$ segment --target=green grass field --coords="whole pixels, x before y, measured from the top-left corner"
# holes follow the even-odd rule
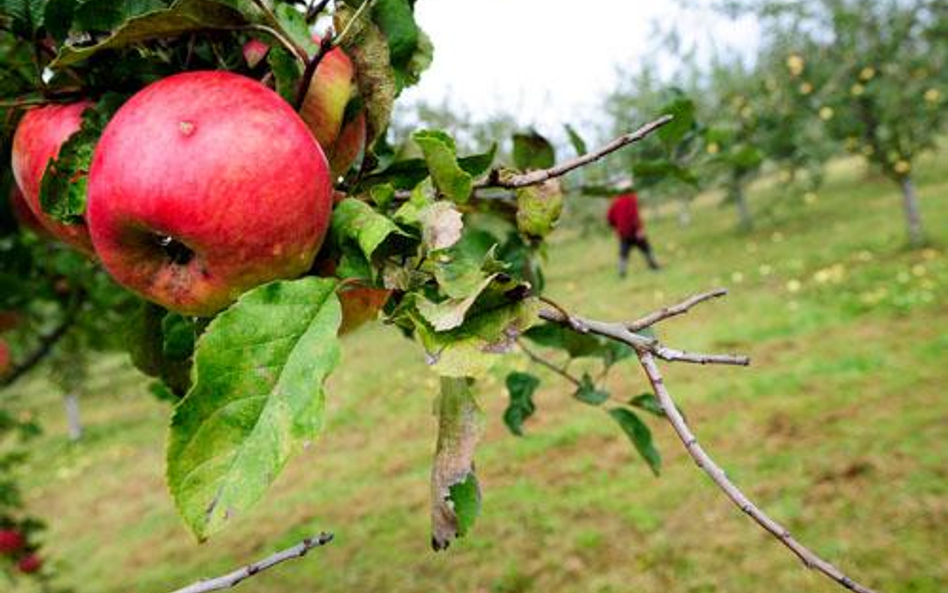
[[[163,478],[163,447],[169,407],[148,396],[145,382],[119,356],[100,362],[82,402],[87,435],[77,446],[68,443],[59,395],[37,376],[7,392],[24,411],[35,411],[46,428],[23,474],[30,509],[49,520],[46,550],[62,579],[79,593],[162,593],[263,556],[318,530],[333,530],[334,544],[241,585],[246,593],[463,591],[481,593],[564,592],[835,591],[835,585],[806,569],[726,500],[684,454],[669,427],[651,421],[665,463],[661,477],[654,478],[612,421],[600,410],[573,401],[568,387],[547,374],[524,439],[509,436],[502,423],[505,366],[481,385],[480,397],[490,419],[477,464],[485,492],[483,513],[472,534],[441,555],[429,551],[428,474],[436,427],[430,408],[437,380],[426,369],[419,349],[382,327],[370,327],[345,340],[343,368],[332,378],[326,431],[313,448],[293,459],[268,498],[219,536],[198,546],[175,515]],[[948,393],[948,154],[924,161],[916,176],[932,247],[906,250],[897,187],[868,175],[858,162],[838,162],[815,203],[785,201],[750,234],[737,234],[733,209],[702,205],[689,228],[653,215],[648,229],[666,270],[650,274],[638,258],[625,282],[614,277],[614,242],[605,229],[592,238],[564,229],[550,253],[550,296],[584,314],[622,320],[717,284],[731,287],[732,295],[664,326],[661,337],[676,347],[704,351],[740,351],[753,356],[750,369],[667,366],[666,380],[706,446],[740,486],[803,541],[864,583],[886,591],[937,593],[948,589]],[[645,392],[646,383],[635,364],[625,362],[609,380],[615,398]],[[778,187],[760,187],[752,196],[757,210],[778,197]],[[509,366],[526,367],[526,361],[512,355]]]

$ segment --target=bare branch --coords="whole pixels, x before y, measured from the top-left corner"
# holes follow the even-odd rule
[[[540,184],[550,179],[562,176],[569,172],[594,162],[623,147],[640,141],[673,119],[672,115],[666,115],[645,125],[634,131],[617,138],[596,150],[567,161],[558,164],[550,168],[528,172],[503,178],[498,170],[493,170],[488,177],[474,184],[475,189],[491,187],[514,189]]]
[[[686,313],[692,308],[700,303],[714,298],[721,297],[727,294],[727,289],[723,288],[719,288],[706,292],[695,295],[675,305],[665,307],[646,316],[625,325],[630,331],[637,332],[656,324],[664,320]]]
[[[689,454],[733,503],[795,554],[807,567],[818,571],[842,586],[858,593],[876,593],[872,590],[856,582],[793,538],[788,530],[771,518],[752,502],[727,477],[725,473],[702,448],[672,399],[655,361],[655,357],[670,361],[745,365],[750,361],[745,357],[730,355],[714,355],[692,354],[665,347],[656,340],[645,337],[631,331],[630,326],[643,328],[673,316],[682,314],[698,303],[726,294],[722,289],[693,296],[677,305],[662,309],[630,324],[601,322],[572,315],[561,308],[557,310],[544,309],[539,313],[542,319],[564,325],[579,333],[592,333],[627,344],[636,350],[641,365],[661,405],[665,415]]]
[[[526,346],[523,340],[518,339],[517,344],[526,355],[534,362],[551,370],[573,384],[578,388],[582,385],[581,381],[571,374],[564,368],[558,366],[546,360]]]
[[[225,575],[211,579],[200,581],[175,591],[172,593],[207,593],[234,587],[244,580],[254,576],[285,561],[303,557],[311,550],[331,542],[334,534],[324,532],[312,538],[307,538],[300,543],[292,547],[276,553],[264,559],[241,568]]]
[[[665,385],[655,360],[649,352],[639,353],[640,363],[648,378],[669,422],[684,445],[688,453],[696,463],[714,482],[734,504],[788,548],[801,560],[806,567],[820,572],[847,589],[861,593],[875,593],[873,590],[856,582],[793,538],[788,530],[770,517],[746,497],[747,496],[728,479],[725,473],[704,450],[678,410]]]

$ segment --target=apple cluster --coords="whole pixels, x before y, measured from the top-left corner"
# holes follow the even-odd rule
[[[173,75],[146,86],[123,104],[109,121],[97,143],[84,181],[87,187],[85,217],[77,224],[63,224],[46,213],[39,202],[43,178],[65,142],[82,127],[84,112],[94,104],[89,100],[42,106],[25,112],[13,139],[12,165],[16,186],[10,199],[21,223],[41,235],[58,240],[99,261],[116,281],[135,293],[170,310],[189,315],[210,316],[229,306],[243,292],[269,281],[299,277],[311,269],[329,225],[333,203],[333,180],[349,170],[364,148],[366,125],[353,64],[341,49],[333,48],[322,57],[298,112],[273,90],[251,78],[225,71],[193,71]],[[261,60],[269,48],[260,41],[250,41],[243,50],[248,63]]]
[[[17,570],[25,574],[33,574],[38,572],[42,567],[43,563],[42,559],[35,551],[31,550],[25,535],[21,530],[15,527],[8,527],[0,529],[0,557],[10,557],[15,563]]]

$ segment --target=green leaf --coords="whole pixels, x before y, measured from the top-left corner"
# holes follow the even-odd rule
[[[539,169],[545,169],[551,167],[555,164],[555,152],[552,144],[535,130],[532,130],[528,133],[513,135],[513,158],[515,166],[520,170]]]
[[[583,139],[578,133],[572,125],[567,123],[564,126],[571,143],[578,156],[582,156],[588,152],[587,145]]]
[[[304,14],[290,3],[276,2],[274,8],[273,13],[281,31],[285,33],[296,45],[306,50],[309,55],[314,55],[318,48],[314,40],[308,24],[306,23]]]
[[[46,0],[3,0],[0,4],[0,16],[9,17],[14,31],[24,38],[31,38],[34,32],[43,26],[44,11]]]
[[[162,350],[164,356],[173,360],[186,360],[192,356],[196,337],[195,325],[191,319],[176,313],[168,313],[162,321],[162,335],[163,339]]]
[[[337,242],[351,241],[357,245],[367,260],[371,259],[376,249],[392,234],[402,234],[397,225],[385,216],[375,211],[372,207],[358,199],[346,198],[334,207],[332,216],[331,231]]]
[[[639,408],[649,413],[659,417],[664,417],[665,415],[661,404],[654,394],[648,393],[644,393],[634,397],[629,401],[629,405]]]
[[[80,129],[64,142],[56,159],[49,161],[41,183],[39,201],[44,212],[57,221],[69,224],[81,223],[86,209],[88,176],[96,143],[109,120],[125,100],[125,96],[115,93],[108,93],[84,112]]]
[[[432,547],[436,550],[446,549],[455,538],[466,535],[479,512],[480,502],[480,493],[474,470],[474,453],[483,431],[483,412],[478,407],[467,378],[441,378],[441,393],[436,406],[436,413],[439,419],[439,431],[431,479]]]
[[[607,391],[597,388],[592,378],[588,373],[584,373],[577,389],[574,393],[574,397],[580,401],[589,405],[598,406],[608,401],[610,395]]]
[[[81,31],[92,31],[107,32],[112,30],[128,20],[156,10],[163,10],[167,8],[167,3],[160,0],[85,0],[76,7],[74,14],[74,28]]]
[[[672,115],[673,119],[658,130],[657,135],[665,145],[667,149],[671,149],[678,145],[695,126],[695,103],[686,97],[679,97],[661,109],[662,114]]]
[[[438,191],[449,199],[457,203],[466,203],[470,197],[473,185],[472,176],[459,166],[456,155],[456,147],[453,138],[440,131],[427,130],[414,133],[412,137],[422,150],[434,184]]]
[[[546,323],[531,328],[524,336],[540,346],[560,349],[566,351],[571,358],[597,357],[610,364],[632,356],[635,350],[625,344],[620,344],[613,341],[589,334],[578,334],[558,324]]]
[[[505,382],[510,398],[508,406],[503,415],[503,419],[510,432],[517,436],[523,436],[522,426],[525,420],[532,416],[535,411],[535,405],[532,399],[533,395],[540,384],[540,379],[528,373],[518,372],[511,372],[506,378]]]
[[[272,47],[267,53],[267,61],[274,76],[277,91],[283,99],[292,104],[295,99],[296,91],[303,73],[301,64],[296,57],[283,47]]]
[[[212,321],[197,344],[193,386],[173,414],[167,455],[168,483],[180,515],[200,540],[224,527],[227,522],[256,503],[279,474],[291,454],[317,435],[323,423],[324,381],[339,361],[337,330],[342,316],[333,280],[311,277],[298,280],[272,282],[245,293],[235,304]]]
[[[372,18],[387,38],[391,62],[399,90],[417,83],[422,72],[430,66],[433,53],[433,47],[429,38],[417,25],[413,12],[413,0],[376,0],[372,14]]]
[[[563,211],[564,200],[559,181],[554,179],[542,184],[516,189],[517,209],[516,218],[517,226],[521,233],[532,239],[543,239],[552,232]]]
[[[49,0],[46,4],[44,14],[44,25],[50,36],[57,40],[62,40],[66,38],[72,25],[77,5],[76,0]]]
[[[464,537],[469,531],[480,513],[481,501],[481,492],[475,473],[470,473],[464,481],[453,485],[449,489],[449,497],[455,514],[457,518],[457,537]]]
[[[134,366],[146,375],[160,379],[167,388],[176,395],[175,399],[182,397],[191,386],[190,372],[191,362],[187,356],[180,358],[171,357],[166,354],[165,344],[164,321],[168,312],[159,306],[143,302],[135,312],[129,317],[124,330],[124,343]]]
[[[212,0],[177,0],[168,8],[155,10],[128,19],[116,27],[112,27],[112,32],[108,37],[91,46],[65,45],[50,66],[54,70],[73,65],[107,49],[116,49],[149,40],[177,36],[186,32],[214,29],[231,29],[248,24],[248,20],[241,11],[230,5],[238,3]]]
[[[495,142],[487,152],[475,155],[471,155],[459,158],[457,162],[460,168],[474,178],[482,176],[489,171],[494,161],[498,147]]]
[[[628,437],[638,452],[647,463],[654,474],[659,476],[661,465],[661,456],[654,446],[650,429],[645,424],[634,412],[624,408],[612,408],[608,412],[613,419],[617,422]]]

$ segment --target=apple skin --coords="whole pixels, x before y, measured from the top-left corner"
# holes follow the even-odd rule
[[[20,572],[26,574],[30,574],[37,573],[42,568],[43,562],[41,558],[37,555],[32,553],[25,556],[18,561],[17,567]]]
[[[12,152],[12,168],[16,182],[33,214],[53,237],[90,256],[94,253],[86,224],[64,224],[54,220],[43,212],[40,202],[40,191],[43,175],[49,162],[57,157],[62,144],[81,127],[82,113],[92,104],[90,100],[61,105],[48,105],[28,110],[18,125],[13,139]]]
[[[4,529],[0,531],[0,554],[12,554],[22,549],[26,544],[26,540],[22,533],[16,529]]]
[[[173,75],[144,88],[119,109],[105,129],[96,148],[90,172],[88,218],[92,239],[102,264],[118,282],[143,297],[182,314],[208,316],[226,307],[245,291],[268,281],[298,277],[308,270],[329,226],[332,202],[332,189],[327,160],[302,120],[281,97],[255,80],[223,71],[200,71]],[[171,238],[175,250],[161,243]]]
[[[245,61],[250,69],[254,69],[266,56],[270,48],[267,44],[257,39],[252,39],[244,44],[242,51]]]
[[[349,169],[363,147],[365,139],[365,117],[362,109],[345,121],[347,105],[359,95],[355,68],[351,60],[338,46],[326,53],[322,58],[311,80],[300,110],[301,116],[326,154],[331,166],[334,178],[342,175]],[[319,37],[314,37],[316,44],[320,43]]]

